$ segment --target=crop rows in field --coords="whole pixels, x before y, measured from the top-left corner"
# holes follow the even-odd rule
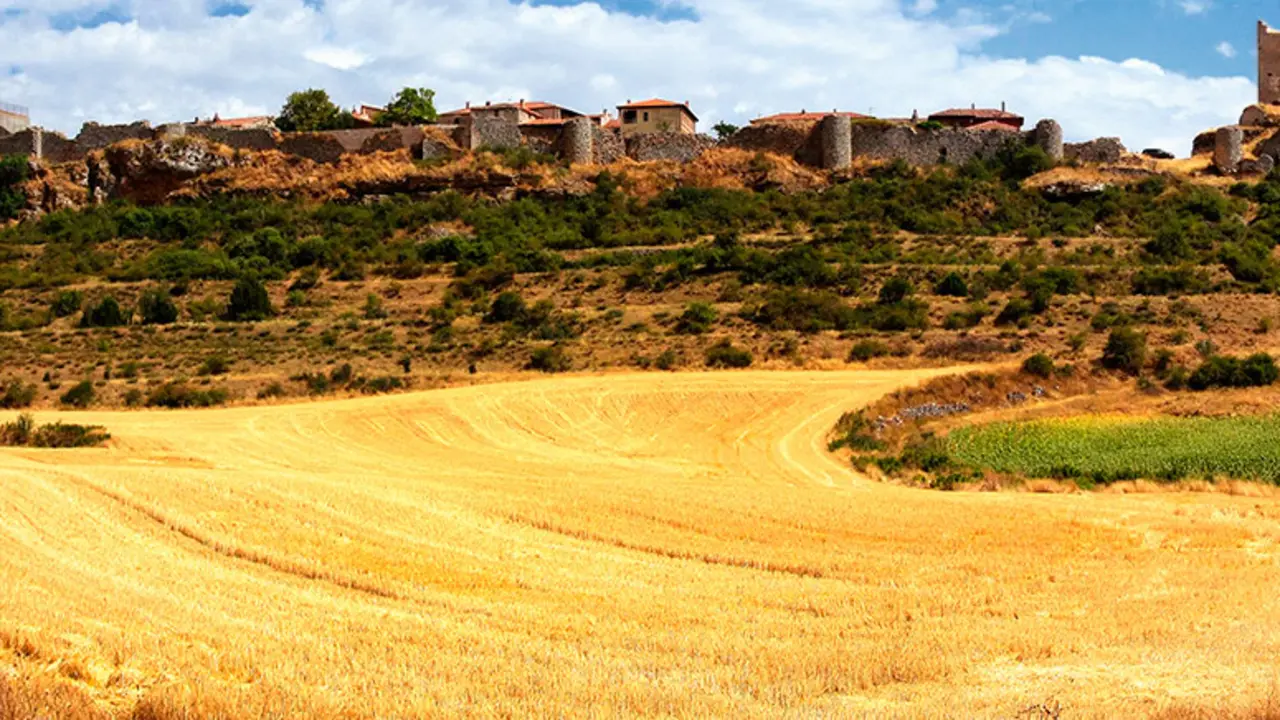
[[[977,467],[1041,478],[1090,478],[1102,482],[1131,479],[1177,480],[1187,478],[1227,477],[1280,483],[1280,415],[1226,418],[1167,418],[1152,420],[1121,418],[1082,418],[1015,423],[999,423],[958,430],[949,437],[950,451],[955,459]]]

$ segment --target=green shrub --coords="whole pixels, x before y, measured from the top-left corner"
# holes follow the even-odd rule
[[[100,426],[88,426],[55,422],[55,423],[38,427],[32,436],[29,444],[34,447],[43,448],[72,448],[95,447],[103,444],[112,437]]]
[[[285,397],[287,394],[285,387],[279,382],[273,382],[258,392],[256,397],[260,400]]]
[[[0,221],[6,221],[17,217],[20,212],[26,205],[26,195],[22,188],[29,175],[29,162],[26,156],[18,155],[12,155],[5,157],[0,157]]]
[[[1026,359],[1022,366],[1022,372],[1038,377],[1046,379],[1052,377],[1055,371],[1055,365],[1053,360],[1047,355],[1043,353],[1038,353]]]
[[[1191,374],[1187,384],[1191,389],[1199,391],[1214,388],[1231,388],[1269,386],[1275,383],[1280,376],[1280,372],[1271,356],[1265,353],[1258,353],[1242,360],[1228,356],[1211,356]]]
[[[196,390],[181,382],[170,382],[152,391],[146,399],[146,405],[150,407],[158,407],[174,409],[185,408],[199,408],[210,407],[223,404],[227,401],[228,395],[226,391],[222,389]]]
[[[231,363],[227,358],[219,355],[214,355],[206,358],[199,367],[197,374],[201,376],[213,376],[226,374],[229,370]]]
[[[143,293],[139,299],[138,308],[143,324],[152,325],[165,325],[175,323],[179,316],[179,311],[176,305],[167,294],[157,289],[153,289]]]
[[[1000,326],[1013,324],[1017,324],[1036,313],[1031,302],[1023,298],[1011,298],[995,319],[995,325]]]
[[[1126,327],[1112,329],[1102,355],[1102,365],[1106,368],[1125,372],[1132,375],[1136,375],[1140,373],[1145,363],[1147,347],[1145,335]]]
[[[365,319],[372,320],[384,319],[388,317],[388,312],[384,309],[381,297],[374,293],[369,293],[366,297],[363,313]]]
[[[718,313],[714,307],[706,303],[700,302],[695,302],[687,305],[676,325],[676,332],[681,334],[698,335],[706,333],[718,319]]]
[[[71,316],[80,311],[83,305],[83,301],[82,294],[78,291],[62,291],[57,294],[50,305],[50,313],[55,318],[62,318]]]
[[[935,294],[942,296],[959,297],[967,297],[969,293],[969,289],[968,284],[962,275],[955,271],[951,271],[935,286]]]
[[[234,322],[250,322],[263,320],[274,314],[266,286],[255,277],[243,277],[236,282],[230,295],[224,317],[228,320]]]
[[[484,319],[485,322],[492,323],[519,322],[524,318],[528,310],[526,303],[520,293],[512,291],[504,291],[496,297]]]
[[[654,364],[657,369],[664,371],[668,371],[675,368],[679,361],[679,357],[673,349],[667,348],[655,359]]]
[[[75,385],[60,397],[60,402],[64,405],[79,408],[87,408],[96,400],[96,392],[92,382],[87,379]]]
[[[9,409],[18,409],[32,406],[37,393],[37,387],[33,384],[26,383],[15,379],[5,385],[4,392],[0,399],[0,408]]]
[[[706,350],[705,357],[706,366],[716,368],[743,368],[750,367],[753,362],[753,357],[749,351],[735,347],[729,339],[724,339]]]
[[[107,296],[97,305],[86,309],[82,315],[81,326],[86,328],[99,327],[110,327],[123,326],[128,324],[129,319],[113,296]]]
[[[527,365],[527,369],[537,370],[546,373],[566,372],[572,368],[572,361],[560,346],[554,345],[547,347],[539,348],[533,351]]]
[[[884,305],[891,305],[901,303],[914,293],[914,287],[908,279],[901,277],[894,277],[885,282],[880,291],[878,299],[879,304]]]
[[[858,342],[853,345],[849,353],[847,362],[865,362],[871,359],[882,357],[889,355],[891,351],[888,345],[882,341],[871,339],[866,339]]]

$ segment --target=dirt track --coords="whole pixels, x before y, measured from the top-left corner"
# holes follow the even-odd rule
[[[243,716],[473,713],[483,715],[881,713],[1009,716],[1053,698],[1079,717],[1151,712],[1168,706],[1253,702],[1273,688],[1280,629],[1276,559],[1280,512],[1273,500],[1209,495],[968,495],[909,490],[862,481],[825,451],[825,435],[839,415],[923,374],[884,372],[800,373],[755,372],[565,378],[349,401],[195,412],[82,413],[63,418],[106,425],[117,439],[109,451],[0,451],[0,681],[9,667],[29,689],[56,677],[112,708],[128,710],[139,701]]]

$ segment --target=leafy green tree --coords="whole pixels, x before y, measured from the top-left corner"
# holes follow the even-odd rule
[[[435,91],[427,88],[415,88],[405,87],[388,104],[384,112],[378,114],[376,121],[379,126],[406,125],[418,125],[434,123],[438,115],[434,103]]]
[[[326,91],[318,89],[309,89],[290,94],[275,122],[278,129],[287,132],[311,132],[349,128],[354,120],[332,101]]]
[[[723,121],[715,124],[712,129],[715,132],[717,139],[723,141],[736,133],[740,129],[739,126]]]
[[[1140,373],[1145,363],[1147,350],[1146,337],[1133,329],[1125,327],[1113,329],[1103,352],[1102,363],[1105,368],[1123,371],[1133,375]]]
[[[236,282],[229,299],[224,319],[235,322],[249,322],[262,320],[274,314],[266,286],[261,281],[254,277],[243,277]]]

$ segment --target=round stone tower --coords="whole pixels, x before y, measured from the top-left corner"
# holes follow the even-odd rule
[[[847,169],[852,163],[852,121],[847,117],[833,114],[825,116],[821,122],[820,127],[823,168],[831,170]]]
[[[568,120],[564,125],[562,137],[562,151],[565,159],[571,164],[589,164],[593,162],[594,154],[594,134],[593,121],[586,117],[575,117]]]

